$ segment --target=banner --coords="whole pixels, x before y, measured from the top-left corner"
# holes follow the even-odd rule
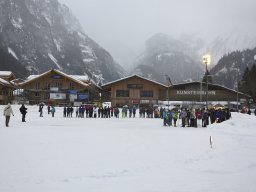
[[[85,101],[89,100],[89,94],[88,93],[80,94],[82,93],[78,94],[78,100],[81,101]]]
[[[76,100],[77,98],[77,94],[70,94],[69,97],[70,101],[72,102]]]
[[[50,99],[59,100],[65,100],[66,98],[66,93],[50,93]]]

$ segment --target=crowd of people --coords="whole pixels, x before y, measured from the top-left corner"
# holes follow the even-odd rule
[[[220,123],[231,118],[231,113],[228,108],[222,109],[198,109],[192,108],[188,109],[184,108],[178,109],[179,108],[168,109],[150,106],[141,106],[138,111],[139,111],[139,118],[159,118],[163,119],[163,126],[172,126],[176,127],[179,118],[181,121],[181,127],[198,127],[198,122],[202,121],[200,126],[205,127],[210,124],[216,123]],[[78,107],[68,106],[63,106],[63,118],[72,118],[75,111],[75,117],[80,118],[109,118],[113,117],[117,118],[121,117],[122,118],[135,118],[137,109],[135,105],[129,106],[126,105],[121,108],[105,106],[106,107],[97,107],[93,105],[82,105]],[[10,116],[14,115],[10,102],[4,109],[3,114],[5,117],[5,124],[7,128],[9,126]],[[19,109],[22,116],[22,122],[26,122],[27,109],[23,103]],[[51,114],[53,118],[56,110],[54,105],[47,105],[48,114]],[[44,104],[40,102],[39,107],[39,117],[43,117]],[[249,109],[243,109],[239,112],[249,114],[253,113],[256,117],[256,108],[253,112]]]
[[[216,123],[220,123],[231,118],[231,113],[229,109],[215,109],[213,108],[208,110],[204,108],[202,109],[197,109],[193,108],[189,109],[183,108],[179,110],[175,108],[171,110],[165,109],[160,109],[162,115],[161,118],[163,118],[163,125],[166,126],[173,126],[171,125],[177,126],[176,122],[177,122],[178,119],[181,119],[181,127],[198,127],[198,120],[201,120],[201,123],[202,127],[205,127],[211,123],[211,124]]]

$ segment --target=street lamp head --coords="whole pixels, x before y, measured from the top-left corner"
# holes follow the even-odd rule
[[[204,64],[209,65],[211,62],[211,55],[207,54],[208,55],[203,55],[202,59]]]

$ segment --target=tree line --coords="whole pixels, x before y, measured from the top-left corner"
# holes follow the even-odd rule
[[[247,67],[246,68],[241,81],[239,83],[239,91],[244,93],[250,95],[254,101],[255,104],[256,100],[256,64],[255,62],[251,68]]]

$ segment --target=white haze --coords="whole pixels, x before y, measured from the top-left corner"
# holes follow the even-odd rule
[[[224,38],[231,36],[238,37],[242,39],[255,37],[256,31],[255,21],[256,15],[255,6],[256,8],[256,0],[217,0],[213,1],[207,0],[181,0],[177,1],[171,0],[96,0],[58,0],[62,3],[66,4],[72,11],[79,20],[83,27],[86,34],[92,38],[103,47],[110,52],[116,61],[126,68],[131,65],[138,54],[143,51],[145,41],[154,34],[161,32],[177,38],[184,34],[186,34],[201,38],[207,43],[220,36]],[[234,45],[235,49],[246,48],[246,45]]]

